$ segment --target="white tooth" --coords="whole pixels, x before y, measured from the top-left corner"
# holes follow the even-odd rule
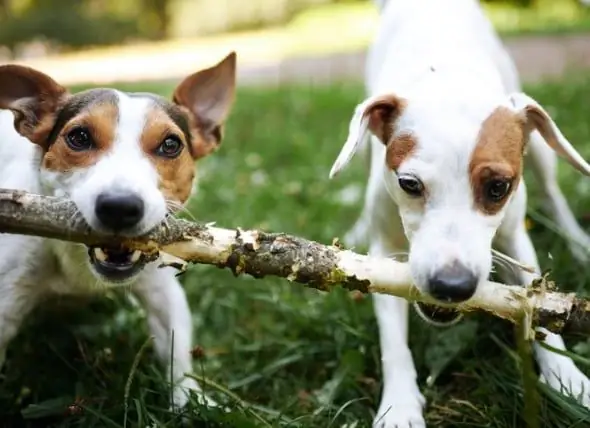
[[[94,250],[94,254],[96,259],[102,262],[104,262],[107,260],[107,256],[103,250],[97,247],[95,247]]]
[[[135,263],[136,262],[140,259],[141,255],[141,251],[136,250],[136,251],[133,252],[130,258],[131,262]]]

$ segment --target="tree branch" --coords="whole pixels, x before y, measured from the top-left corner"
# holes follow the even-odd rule
[[[142,251],[155,259],[160,254],[164,264],[171,264],[181,268],[185,262],[207,264],[230,269],[236,275],[246,273],[258,278],[270,275],[282,277],[326,292],[337,286],[365,293],[384,293],[409,300],[439,305],[436,301],[413,286],[408,265],[394,260],[361,255],[334,245],[326,245],[281,233],[267,233],[260,231],[231,230],[172,218],[145,236],[131,239],[102,234],[93,231],[82,221],[74,204],[70,200],[0,189],[0,232],[46,237],[90,245],[103,246],[119,243],[128,248]],[[526,288],[490,282],[480,288],[469,302],[449,306],[464,312],[483,310],[517,324],[527,312],[533,326],[541,326],[557,333],[590,333],[590,301],[575,297],[575,294],[552,291],[552,284],[543,278]]]

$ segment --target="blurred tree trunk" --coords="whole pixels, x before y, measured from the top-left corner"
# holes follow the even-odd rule
[[[154,32],[156,37],[160,39],[167,38],[169,34],[169,27],[171,19],[169,11],[169,0],[144,0],[145,10],[149,12],[153,17],[156,27]]]
[[[11,17],[11,0],[0,0],[0,20],[3,20]]]

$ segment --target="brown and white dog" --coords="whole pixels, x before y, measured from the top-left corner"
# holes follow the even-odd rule
[[[151,93],[126,93],[111,89],[94,89],[72,94],[44,73],[22,66],[8,65],[0,67],[0,115],[0,187],[70,198],[78,209],[78,216],[69,221],[83,221],[95,230],[127,236],[143,235],[184,205],[191,194],[195,179],[195,161],[215,151],[222,140],[222,128],[234,101],[236,56],[233,52],[215,66],[197,72],[184,79],[174,91],[172,102]],[[50,294],[76,294],[101,292],[110,287],[127,286],[145,309],[158,356],[167,367],[168,375],[174,382],[173,406],[178,409],[186,404],[189,390],[195,391],[202,402],[214,403],[201,393],[199,384],[183,375],[192,371],[191,355],[192,329],[191,315],[185,294],[172,268],[158,268],[159,262],[147,262],[141,253],[118,248],[89,248],[83,245],[35,237],[1,234],[0,239],[0,365],[4,362],[6,350],[27,315]]]
[[[366,75],[368,98],[357,107],[351,121],[348,138],[329,175],[337,174],[361,147],[370,148],[371,162],[363,212],[345,241],[349,245],[368,243],[370,254],[385,257],[401,252],[409,252],[409,264],[416,287],[442,302],[466,301],[485,285],[492,268],[492,246],[540,272],[535,251],[524,224],[527,202],[525,183],[522,178],[525,152],[556,223],[568,238],[573,255],[587,263],[590,239],[577,223],[558,185],[556,177],[556,152],[586,176],[590,175],[590,167],[560,131],[546,110],[521,90],[515,67],[476,0],[376,0],[381,8],[380,26],[368,56]],[[383,371],[383,393],[374,426],[390,428],[424,427],[422,409],[424,401],[416,382],[416,372],[407,342],[407,302],[390,296],[374,295],[374,303],[379,326]],[[590,408],[590,381],[569,358],[550,351],[535,342],[535,353],[542,379],[554,388],[572,394]],[[545,331],[545,343],[561,350],[566,349],[560,336]],[[519,281],[528,285],[537,276],[521,271]],[[371,145],[364,145],[368,135]]]

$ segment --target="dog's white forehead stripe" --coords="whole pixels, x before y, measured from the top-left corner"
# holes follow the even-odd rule
[[[142,187],[142,182],[156,184],[158,180],[157,173],[141,146],[141,138],[150,109],[153,108],[153,101],[147,97],[133,96],[117,91],[118,117],[114,140],[110,151],[106,157],[99,162],[101,172],[105,168],[109,170],[109,176],[116,181],[116,185],[131,188]]]
[[[133,97],[121,92],[117,91],[118,105],[118,123],[116,135],[115,146],[124,146],[131,145],[135,148],[139,149],[141,135],[145,126],[148,114],[150,109],[153,105],[153,101],[145,97]]]

